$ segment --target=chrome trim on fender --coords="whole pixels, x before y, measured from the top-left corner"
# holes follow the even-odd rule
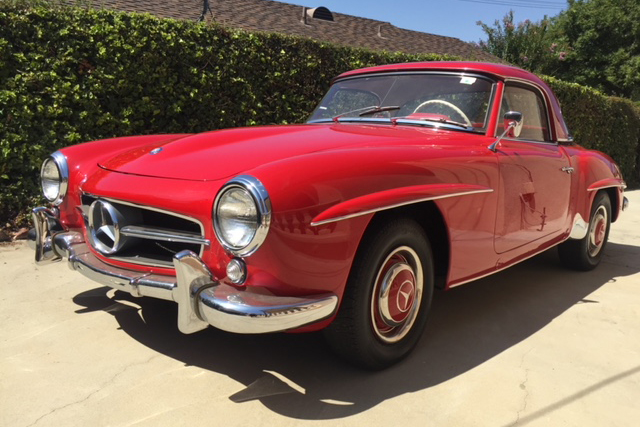
[[[574,218],[574,219],[570,234],[568,239],[582,239],[586,236],[588,231],[589,225],[582,217],[578,212]]]
[[[413,200],[406,202],[383,206],[377,208],[351,214],[310,223],[312,227],[318,226],[366,215],[377,212],[396,208],[413,204],[429,201],[461,196],[485,193],[490,193],[494,191],[493,189],[484,189],[480,190],[475,190],[451,194],[426,197]]]
[[[608,188],[619,188],[626,189],[627,187],[626,183],[622,182],[624,183],[612,184],[604,184],[600,186],[596,186],[588,188],[587,191],[589,192],[596,191]]]
[[[80,231],[69,230],[65,231],[53,212],[45,208],[36,208],[33,215],[35,228],[33,237],[36,248],[36,259],[39,263],[57,261],[67,258],[70,268],[99,283],[135,296],[148,296],[178,303],[178,326],[182,333],[194,333],[211,325],[219,329],[236,333],[263,333],[284,331],[297,328],[326,319],[336,312],[339,297],[331,293],[302,297],[290,297],[253,293],[249,287],[241,289],[218,282],[200,258],[192,251],[183,251],[175,255],[173,261],[176,271],[176,276],[154,274],[130,270],[106,264],[91,252]]]
[[[240,257],[245,257],[254,253],[262,244],[266,238],[270,227],[272,212],[270,197],[264,185],[255,177],[248,175],[239,175],[227,182],[219,191],[214,202],[213,212],[214,228],[216,237],[220,244],[228,251],[234,255]],[[245,246],[241,248],[234,247],[225,242],[221,235],[220,227],[217,218],[218,204],[222,195],[229,189],[234,187],[237,187],[248,191],[255,203],[258,211],[258,222],[256,231],[250,242]]]

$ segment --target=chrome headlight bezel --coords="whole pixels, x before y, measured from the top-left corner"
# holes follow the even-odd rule
[[[67,193],[69,178],[69,170],[66,158],[60,151],[57,151],[43,161],[40,172],[42,195],[55,206],[60,205],[63,201]],[[47,196],[48,191],[45,191],[45,185],[53,185],[51,181],[47,183],[46,184],[44,175],[45,169],[49,163],[53,163],[57,169],[58,173],[58,188],[55,197]]]
[[[254,253],[262,244],[265,240],[269,230],[272,212],[270,199],[267,191],[263,184],[255,177],[247,175],[240,175],[227,182],[219,191],[215,199],[213,207],[213,219],[215,234],[218,241],[227,251],[236,256],[241,257],[245,257]],[[247,243],[242,245],[234,245],[225,239],[225,233],[222,227],[218,214],[220,210],[219,206],[224,196],[228,191],[239,189],[249,195],[255,207],[257,214],[255,230]]]

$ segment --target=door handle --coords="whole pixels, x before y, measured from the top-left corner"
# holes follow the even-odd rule
[[[568,173],[568,174],[572,174],[574,172],[574,168],[569,166],[566,166],[561,168],[562,171]]]

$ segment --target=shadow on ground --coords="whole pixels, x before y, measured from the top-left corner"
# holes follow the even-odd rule
[[[362,412],[389,398],[431,387],[461,374],[481,364],[537,332],[575,304],[600,302],[588,296],[602,286],[640,271],[640,247],[609,243],[604,261],[594,272],[582,273],[565,270],[559,264],[555,250],[551,250],[503,272],[447,292],[437,292],[426,332],[414,352],[403,362],[382,372],[365,372],[345,364],[331,353],[319,333],[307,334],[236,335],[210,329],[191,335],[182,335],[176,328],[177,307],[173,303],[150,299],[137,299],[126,294],[99,288],[76,295],[74,302],[83,307],[78,313],[103,310],[112,314],[123,331],[146,346],[177,360],[231,377],[247,387],[229,398],[236,402],[258,399],[267,407],[281,415],[301,419],[334,419]],[[142,308],[135,309],[130,302]]]

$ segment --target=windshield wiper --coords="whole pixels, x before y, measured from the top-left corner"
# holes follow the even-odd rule
[[[383,107],[377,106],[364,111],[359,114],[359,117],[366,116],[364,115],[372,114],[380,112],[390,111],[397,110],[401,108],[400,106],[385,106]]]
[[[332,118],[333,121],[337,123],[339,119],[349,114],[353,113],[357,113],[359,111],[363,111],[357,116],[361,117],[365,115],[372,114],[379,112],[389,111],[394,110],[400,109],[400,106],[368,106],[370,107],[365,107],[354,110],[348,111],[340,114]]]
[[[473,128],[472,126],[469,126],[463,123],[445,119],[442,118],[438,119],[421,118],[419,119],[412,119],[405,117],[401,117],[403,118],[396,118],[399,119],[414,120],[421,121],[425,121],[436,122],[440,123],[453,125],[461,127],[466,129]]]

